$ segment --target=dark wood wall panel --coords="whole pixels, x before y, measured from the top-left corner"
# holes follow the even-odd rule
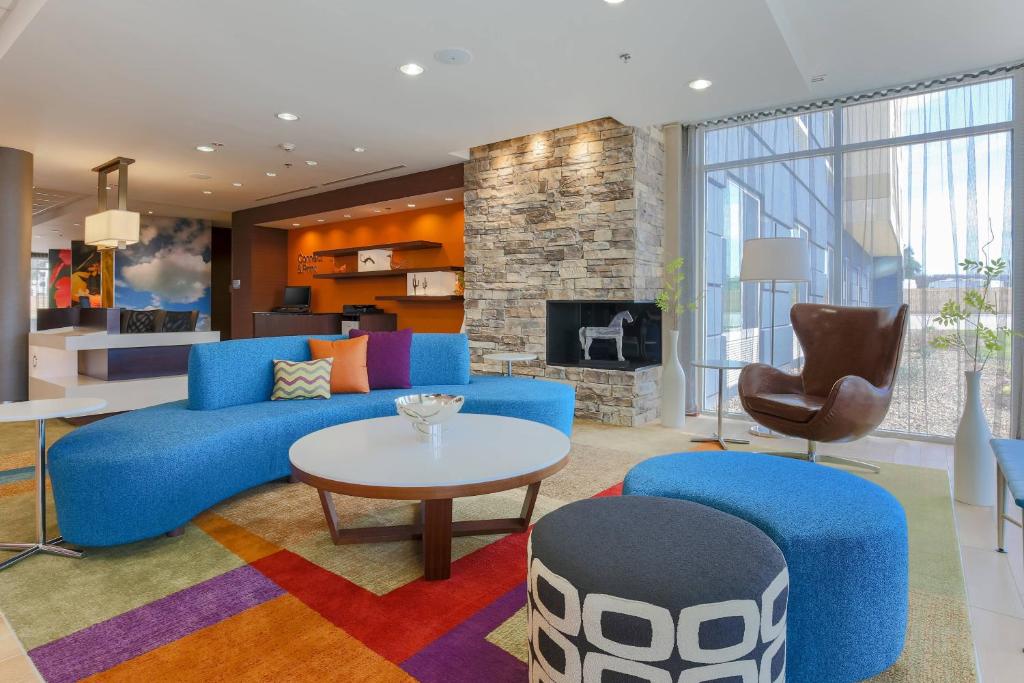
[[[231,244],[232,238],[230,229],[214,227],[212,233],[211,249],[212,253],[211,266],[211,324],[212,330],[221,332],[221,339],[231,339],[231,294],[230,285],[232,277],[231,268]]]

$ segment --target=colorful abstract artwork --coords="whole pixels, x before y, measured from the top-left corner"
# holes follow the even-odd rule
[[[53,308],[67,308],[71,306],[71,291],[72,253],[70,249],[51,249],[48,254],[49,270],[49,277],[47,285],[48,297],[48,307]]]
[[[210,330],[211,294],[211,249],[212,227],[210,221],[182,218],[142,216],[139,242],[117,252],[115,258],[115,303],[119,308],[142,309],[161,309],[175,311],[199,311],[197,330]]]
[[[78,305],[83,297],[88,297],[91,306],[96,307],[100,306],[101,280],[101,259],[98,250],[94,247],[86,244],[82,241],[72,241],[71,251],[70,299],[72,304]]]

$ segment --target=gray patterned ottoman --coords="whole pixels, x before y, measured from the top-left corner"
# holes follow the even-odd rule
[[[754,525],[722,512],[693,502],[653,497],[605,497],[575,502],[548,514],[537,523],[529,541],[528,603],[531,683],[595,682],[606,680],[649,681],[653,683],[777,683],[785,680],[785,645],[788,574],[784,557],[776,545]]]

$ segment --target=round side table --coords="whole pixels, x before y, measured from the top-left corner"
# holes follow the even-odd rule
[[[531,353],[504,352],[484,355],[484,359],[489,361],[502,362],[506,363],[506,367],[505,376],[512,377],[512,364],[515,362],[527,362],[535,360],[539,357]]]
[[[707,360],[703,361],[694,361],[693,366],[698,367],[717,370],[718,383],[717,418],[717,432],[710,437],[692,437],[690,441],[704,443],[717,442],[723,450],[727,450],[726,443],[737,444],[750,444],[749,440],[723,437],[723,397],[725,385],[724,374],[726,370],[739,370],[749,364],[748,362],[732,360]]]
[[[18,553],[0,564],[1,571],[34,554],[43,553],[75,558],[82,557],[81,552],[59,547],[63,540],[60,536],[46,540],[46,419],[74,417],[96,412],[107,405],[106,400],[89,398],[66,398],[37,400],[0,404],[0,423],[36,421],[37,449],[35,467],[36,495],[36,541],[29,543],[0,543],[0,551],[14,551]]]

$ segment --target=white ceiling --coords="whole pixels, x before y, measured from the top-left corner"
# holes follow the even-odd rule
[[[405,163],[397,175],[455,163],[454,150],[608,115],[633,125],[692,121],[984,67],[1023,58],[1024,1],[1012,0],[631,0],[613,6],[601,0],[381,0],[354,2],[304,0],[21,0],[26,21],[0,23],[0,145],[26,149],[36,154],[36,185],[91,195],[96,180],[88,169],[120,154],[138,160],[130,169],[132,200],[206,211],[230,211],[261,204],[260,198],[326,182]],[[431,54],[445,47],[464,47],[475,55],[471,64],[457,67],[435,63]],[[427,73],[412,79],[395,67],[410,60],[424,64]],[[697,76],[714,80],[712,89],[698,94],[685,86]],[[302,120],[286,124],[273,116],[279,110],[300,113]],[[193,147],[213,141],[225,146],[212,154],[197,153]],[[297,144],[292,154],[276,148],[283,141]],[[823,72],[828,78],[812,86],[809,78]],[[197,171],[213,177],[208,181],[187,177]],[[625,51],[633,56],[626,65],[617,56]]]

